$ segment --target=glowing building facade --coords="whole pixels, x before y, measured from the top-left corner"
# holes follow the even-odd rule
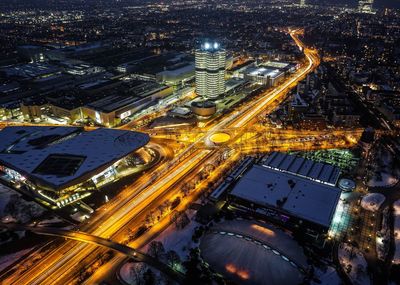
[[[359,0],[359,4],[358,8],[359,12],[364,13],[373,13],[373,6],[374,0]]]
[[[196,78],[196,93],[200,96],[211,99],[216,98],[225,93],[225,77],[226,55],[226,51],[221,48],[220,44],[216,43],[211,43],[207,42],[202,44],[200,49],[197,49],[195,53],[195,66],[196,70],[195,74]]]
[[[123,175],[118,173],[124,159],[146,145],[149,141],[149,135],[142,133],[111,129],[99,128],[90,132],[78,127],[35,126],[23,127],[7,127],[0,131],[0,182],[18,190],[26,195],[31,196],[37,201],[52,208],[60,208],[78,201],[90,195],[100,187],[117,179]]]

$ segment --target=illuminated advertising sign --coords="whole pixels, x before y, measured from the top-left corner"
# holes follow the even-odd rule
[[[131,115],[132,113],[132,111],[130,110],[122,113],[121,112],[120,118],[123,119]]]

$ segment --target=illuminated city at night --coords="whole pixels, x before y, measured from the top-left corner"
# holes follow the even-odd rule
[[[9,285],[95,285],[158,285],[177,284],[200,285],[307,285],[392,285],[400,283],[400,1],[396,0],[88,0],[13,0],[0,3],[0,284]]]

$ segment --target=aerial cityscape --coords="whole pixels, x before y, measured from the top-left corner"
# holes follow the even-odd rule
[[[0,2],[0,285],[44,284],[153,285],[159,284],[332,285],[400,285],[400,1],[368,0],[163,0],[13,0]]]

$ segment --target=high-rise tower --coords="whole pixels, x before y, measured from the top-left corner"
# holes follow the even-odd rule
[[[359,0],[358,11],[362,13],[373,13],[373,6],[374,0]]]
[[[225,92],[225,77],[226,55],[226,51],[221,48],[220,44],[216,43],[205,42],[201,46],[195,53],[196,83],[196,93],[200,96],[211,99],[216,98],[221,95]]]
[[[306,5],[306,0],[300,0],[300,7],[305,7]]]

